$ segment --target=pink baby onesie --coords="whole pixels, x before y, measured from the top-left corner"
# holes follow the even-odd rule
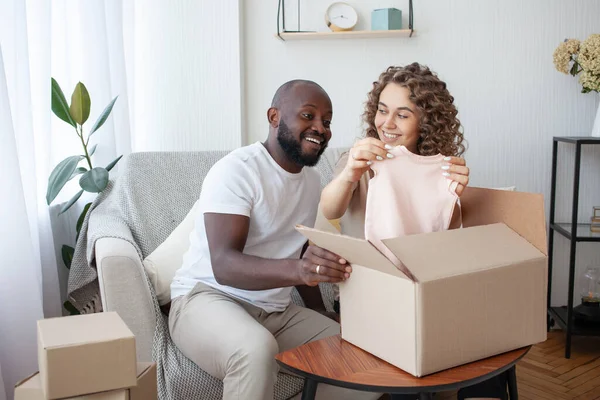
[[[380,162],[375,162],[371,167],[376,175],[370,180],[366,204],[365,229],[365,237],[398,267],[406,272],[400,262],[380,240],[407,235],[435,232],[448,229],[458,197],[455,192],[457,183],[442,175],[443,155],[423,156],[413,154],[403,146],[398,146],[389,151],[396,157]]]

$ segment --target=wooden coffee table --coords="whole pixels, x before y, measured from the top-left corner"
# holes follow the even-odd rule
[[[515,364],[530,350],[530,346],[479,361],[446,370],[420,378],[415,377],[355,346],[341,339],[340,334],[309,343],[276,355],[278,365],[306,379],[301,400],[310,400],[315,398],[317,384],[322,383],[362,391],[399,394],[419,394],[421,399],[432,399],[433,393],[458,389],[482,382],[503,373],[508,374],[508,390],[510,400],[518,399]]]

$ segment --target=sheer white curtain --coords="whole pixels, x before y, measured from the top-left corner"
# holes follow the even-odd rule
[[[13,126],[11,106],[9,101],[6,75],[2,56],[0,53],[0,143],[0,162],[2,174],[3,192],[0,202],[0,281],[0,335],[0,366],[2,373],[0,384],[6,385],[5,389],[0,387],[0,398],[12,398],[12,386],[15,382],[36,370],[36,320],[43,317],[40,259],[36,253],[29,222],[25,184],[26,180],[22,177],[21,166],[26,160],[20,159]]]
[[[82,198],[79,206],[62,215],[57,216],[60,205],[75,193],[74,186],[67,186],[51,207],[46,206],[45,197],[48,177],[55,165],[67,156],[79,154],[82,150],[72,128],[51,114],[50,89],[50,76],[58,80],[69,102],[75,84],[80,81],[86,85],[92,100],[90,126],[113,97],[119,96],[110,118],[94,136],[98,148],[92,162],[102,167],[118,155],[131,152],[131,142],[123,34],[123,0],[25,0],[1,0],[0,5],[0,124],[0,165],[2,188],[0,197],[0,339],[0,400],[12,399],[14,384],[37,370],[36,320],[61,315],[66,292],[68,271],[61,262],[60,247],[64,244],[74,245],[76,219],[86,199]]]

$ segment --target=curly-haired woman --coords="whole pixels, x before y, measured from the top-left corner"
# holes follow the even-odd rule
[[[356,142],[349,152],[343,154],[338,161],[336,167],[336,177],[323,189],[320,206],[323,216],[330,220],[340,219],[343,233],[356,237],[364,237],[364,227],[366,200],[369,181],[373,174],[370,167],[375,162],[382,162],[394,156],[388,152],[392,147],[403,145],[412,153],[424,156],[442,154],[446,156],[447,166],[439,172],[458,183],[456,193],[460,196],[468,182],[469,172],[464,159],[460,157],[464,151],[460,122],[456,117],[458,112],[453,102],[453,98],[442,81],[428,68],[417,63],[413,63],[405,67],[390,67],[381,74],[368,95],[363,118],[367,126],[364,138]]]
[[[388,150],[401,145],[411,152],[421,156],[435,156],[439,154],[446,156],[440,173],[457,183],[456,194],[461,196],[469,180],[469,170],[462,156],[465,150],[460,122],[457,118],[458,112],[454,104],[454,99],[443,82],[428,67],[414,63],[404,67],[389,66],[378,78],[368,96],[363,117],[367,127],[364,138],[356,142],[352,148],[341,156],[336,166],[336,176],[322,191],[320,206],[322,215],[329,220],[339,219],[342,233],[356,237],[364,238],[366,201],[369,181],[373,176],[371,165],[376,162],[385,162],[393,156]],[[506,398],[506,382],[502,376],[461,390],[458,398]],[[455,209],[450,228],[461,226],[460,211]],[[411,399],[415,397],[394,395],[392,399]],[[336,308],[340,307],[336,300]]]

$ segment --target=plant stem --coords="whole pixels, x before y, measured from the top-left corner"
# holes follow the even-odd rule
[[[90,170],[93,169],[90,157],[89,156],[86,144],[83,138],[83,134],[82,127],[81,124],[77,133],[80,138],[84,151],[85,154],[84,154],[89,166]]]

